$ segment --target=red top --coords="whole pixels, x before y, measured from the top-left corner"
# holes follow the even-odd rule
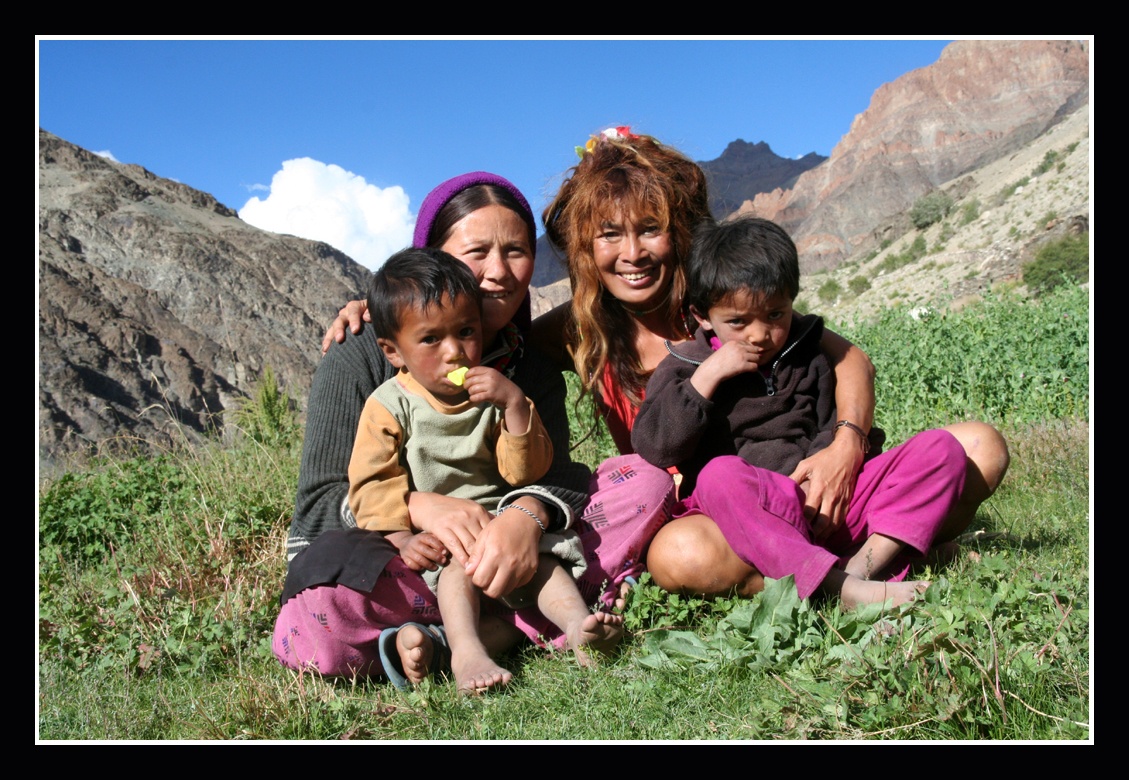
[[[634,450],[631,443],[631,432],[638,410],[622,392],[612,373],[605,367],[602,378],[602,389],[599,406],[614,442],[621,454],[633,454]],[[645,389],[642,397],[641,402],[645,397]]]

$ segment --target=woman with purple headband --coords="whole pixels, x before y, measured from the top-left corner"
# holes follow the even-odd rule
[[[504,372],[532,400],[553,443],[555,459],[540,483],[514,490],[499,503],[507,509],[495,517],[475,502],[415,491],[409,496],[409,515],[414,529],[435,535],[487,596],[496,600],[529,581],[537,570],[540,529],[577,531],[587,553],[588,569],[577,585],[588,604],[616,605],[623,581],[642,572],[642,550],[668,516],[673,487],[665,472],[610,461],[593,476],[585,466],[570,462],[565,383],[558,368],[525,341],[530,322],[529,282],[532,277],[536,234],[532,212],[519,190],[503,177],[479,171],[447,180],[427,196],[418,215],[413,245],[441,248],[471,267],[483,293],[483,341],[487,346],[482,362]],[[372,328],[364,328],[331,345],[318,368],[311,387],[296,506],[287,543],[288,571],[273,642],[276,658],[291,669],[314,667],[327,676],[365,676],[383,671],[400,688],[424,679],[446,647],[434,594],[381,534],[358,529],[348,506],[348,466],[362,408],[371,391],[396,373],[382,353]],[[488,653],[496,655],[524,637],[563,646],[564,636],[534,608],[516,611],[485,603],[479,629]],[[480,689],[507,682],[500,678],[456,680],[462,689]]]

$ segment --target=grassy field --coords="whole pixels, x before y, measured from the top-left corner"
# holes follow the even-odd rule
[[[505,691],[468,700],[441,676],[408,694],[378,682],[322,679],[281,669],[270,655],[269,642],[285,567],[282,553],[298,468],[301,431],[277,419],[237,446],[99,463],[42,487],[40,493],[38,730],[41,739],[706,739],[1090,739],[1090,499],[1086,293],[1069,287],[1033,303],[994,300],[956,315],[916,321],[896,311],[879,324],[841,328],[872,355],[879,371],[879,417],[896,443],[918,429],[976,416],[999,425],[1009,440],[1013,462],[1006,481],[969,530],[982,531],[951,565],[923,574],[935,582],[922,603],[882,614],[875,608],[845,614],[830,600],[799,601],[790,580],[774,581],[757,599],[704,602],[663,593],[645,580],[633,593],[625,618],[631,632],[616,655],[594,669],[580,668],[568,654],[552,656],[529,646],[506,659],[516,679]],[[611,452],[606,436],[594,436],[579,446],[576,456],[592,464]],[[592,417],[582,406],[573,430],[586,431]]]

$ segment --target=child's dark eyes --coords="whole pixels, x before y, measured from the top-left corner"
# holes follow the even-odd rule
[[[461,338],[469,338],[474,336],[477,330],[473,327],[468,326],[468,327],[462,329],[459,334]]]

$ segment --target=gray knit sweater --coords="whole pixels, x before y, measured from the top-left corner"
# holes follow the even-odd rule
[[[287,545],[288,562],[323,532],[353,526],[351,513],[347,511],[348,468],[361,411],[373,390],[396,373],[379,348],[373,327],[367,326],[358,336],[348,333],[343,344],[333,343],[318,367],[311,387],[296,502]],[[555,510],[551,527],[565,529],[581,513],[587,501],[588,468],[569,460],[569,432],[565,406],[566,386],[558,369],[542,354],[523,344],[511,362],[512,379],[533,402],[554,446],[554,458],[549,472],[538,484],[514,490],[503,499],[503,504],[523,495],[533,495]],[[489,353],[482,362],[489,363]]]

